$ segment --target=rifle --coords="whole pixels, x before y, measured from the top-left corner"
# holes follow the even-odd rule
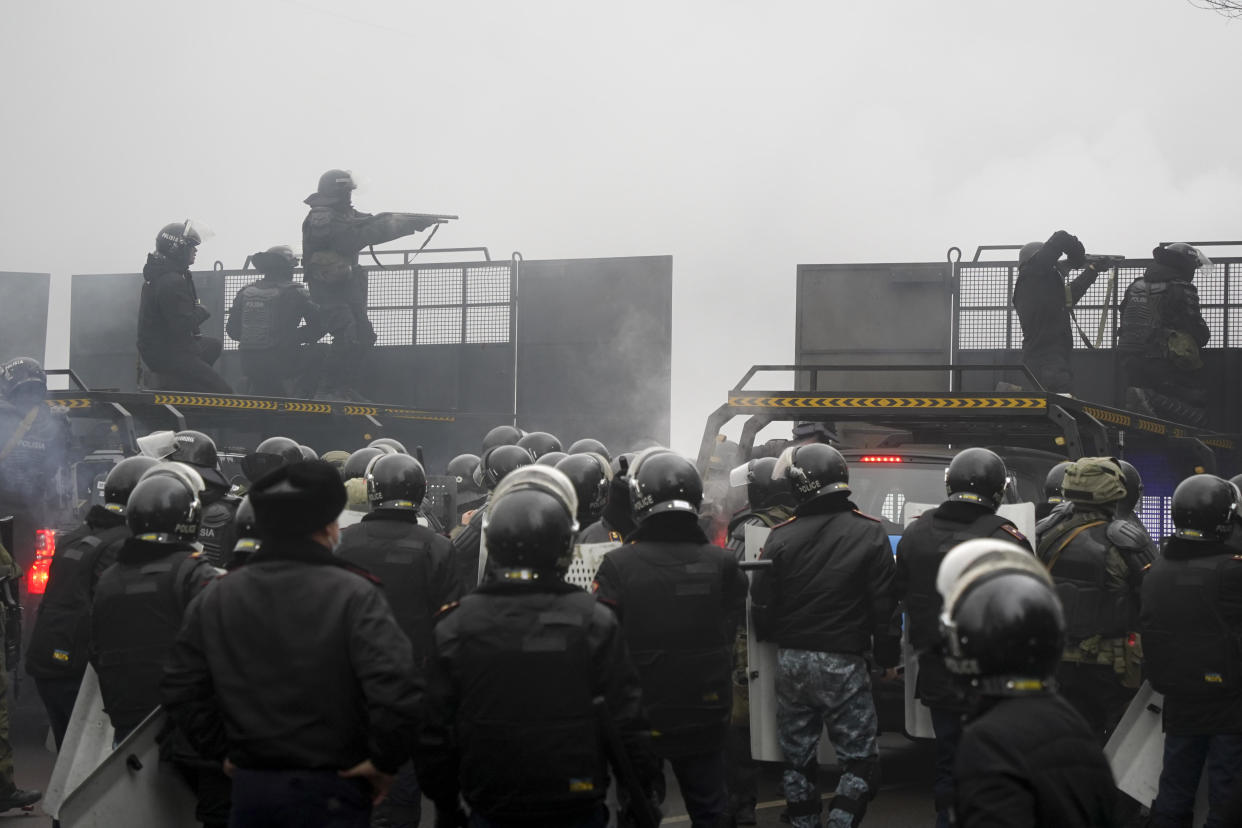
[[[622,790],[628,800],[626,814],[634,828],[658,828],[661,816],[644,789],[631,763],[603,696],[593,698],[593,705],[606,753],[618,780],[620,800]]]
[[[401,212],[383,212],[361,219],[362,241],[368,246],[387,242],[433,227],[459,218],[455,215],[411,213]]]

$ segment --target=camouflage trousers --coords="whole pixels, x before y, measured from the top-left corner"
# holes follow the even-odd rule
[[[817,785],[818,769],[817,751],[822,730],[826,727],[842,771],[828,815],[828,828],[844,828],[860,823],[868,801],[874,796],[878,773],[877,723],[867,664],[863,656],[779,648],[776,682],[778,740],[788,765],[782,777],[790,821],[795,828],[817,828],[820,824],[820,796]]]

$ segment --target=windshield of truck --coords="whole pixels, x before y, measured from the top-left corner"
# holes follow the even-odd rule
[[[905,502],[939,504],[946,498],[945,481],[946,466],[909,463],[878,465],[858,463],[851,466],[850,475],[851,498],[863,513],[884,519],[886,531],[899,534],[903,525]]]

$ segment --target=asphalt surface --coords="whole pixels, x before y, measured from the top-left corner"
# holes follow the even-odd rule
[[[881,735],[881,793],[869,806],[864,825],[903,828],[934,825],[931,789],[934,756],[931,743],[913,743],[900,734]],[[15,774],[18,785],[25,789],[45,789],[56,758],[46,747],[47,731],[46,715],[30,681],[23,684],[21,698],[14,704],[10,698],[12,742],[15,756]],[[784,802],[781,790],[779,766],[764,764],[759,781],[759,801],[756,813],[758,826],[780,826]],[[0,814],[0,828],[48,827],[52,821],[37,805],[32,812],[11,811]],[[689,821],[670,771],[668,775],[668,796],[664,806],[664,826],[689,826]],[[827,766],[822,769],[821,790],[831,792],[835,785],[837,770]],[[425,800],[423,825],[430,826],[433,806]]]

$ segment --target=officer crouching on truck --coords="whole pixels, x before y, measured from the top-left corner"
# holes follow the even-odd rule
[[[292,279],[298,260],[291,247],[280,245],[252,255],[251,260],[264,277],[243,287],[234,298],[226,325],[226,335],[238,342],[242,369],[248,383],[246,391],[251,394],[283,397],[293,393],[300,397],[312,396],[318,383],[318,374],[313,363],[317,352],[312,345],[324,334],[318,307],[311,301],[306,286]]]

